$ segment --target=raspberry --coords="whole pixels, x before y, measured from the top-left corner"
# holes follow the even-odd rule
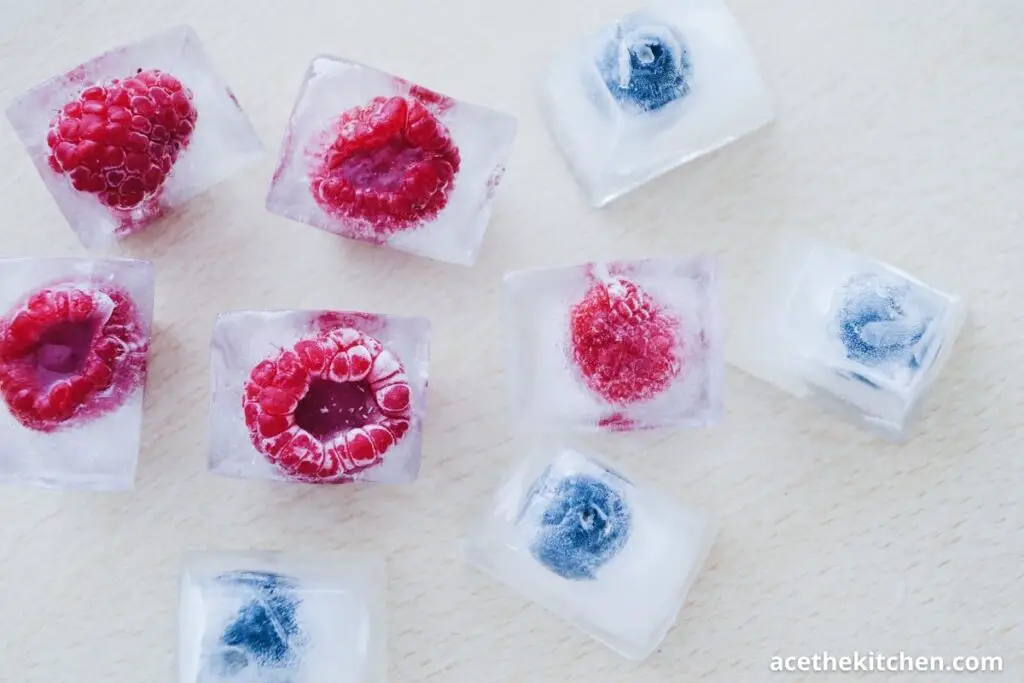
[[[86,88],[76,98],[65,105],[52,121],[46,140],[50,150],[48,163],[55,172],[67,175],[75,190],[96,194],[103,204],[117,211],[131,210],[159,193],[181,151],[188,147],[197,119],[192,94],[177,78],[157,70],[140,71],[132,77]]]
[[[243,412],[253,446],[282,472],[293,479],[310,483],[340,483],[351,480],[355,474],[379,464],[388,450],[402,439],[409,428],[411,417],[411,393],[402,363],[375,339],[348,326],[325,331],[305,339],[254,367],[246,384],[243,399]]]
[[[460,155],[447,129],[419,99],[400,97],[377,97],[367,105],[347,111],[332,125],[337,137],[326,148],[317,150],[310,188],[315,201],[330,215],[346,223],[346,227],[358,232],[357,238],[377,241],[397,231],[413,227],[436,216],[445,206],[460,165]]]
[[[622,278],[614,278],[610,281],[595,283],[570,311],[570,332],[573,358],[587,387],[609,402],[622,405],[650,399],[666,389],[681,371],[680,343],[677,332],[677,322],[663,313],[650,296],[635,284]]]
[[[25,303],[3,319],[0,331],[0,391],[12,415],[24,426],[41,432],[52,432],[72,421],[90,420],[117,409],[144,383],[149,339],[141,324],[134,303],[126,292],[108,284],[92,286],[69,284],[52,286],[32,294]]]

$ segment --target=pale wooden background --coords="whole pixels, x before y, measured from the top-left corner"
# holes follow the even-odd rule
[[[201,548],[358,549],[388,554],[392,681],[513,682],[850,681],[855,675],[768,675],[770,656],[875,649],[928,655],[1001,654],[1016,671],[984,680],[1024,681],[1024,542],[1022,429],[1024,393],[1024,222],[1021,211],[1024,182],[1024,6],[1017,0],[732,0],[778,103],[779,120],[773,129],[659,180],[599,213],[586,208],[540,122],[533,77],[567,37],[632,9],[631,0],[444,0],[258,0],[45,0],[5,3],[0,10],[0,101],[107,48],[180,22],[192,23],[269,148],[267,158],[127,246],[130,253],[157,263],[157,315],[138,486],[130,495],[76,495],[5,488],[0,495],[0,680],[16,683],[101,681],[169,683],[174,679],[177,574],[182,551]],[[716,430],[622,436],[592,440],[611,460],[716,516],[722,525],[718,544],[664,648],[642,666],[631,665],[463,564],[457,541],[500,470],[526,445],[506,429],[497,303],[502,271],[596,259],[711,250],[723,259],[727,311],[736,309],[763,253],[781,228],[804,230],[876,254],[965,295],[973,316],[912,442],[902,447],[884,444],[731,371],[727,379],[727,420]],[[348,308],[429,315],[435,327],[423,477],[414,487],[370,490],[291,488],[218,479],[205,474],[208,344],[214,314],[223,309],[260,306]],[[520,133],[479,263],[468,270],[350,243],[264,213],[263,201],[288,113],[307,61],[319,51],[341,54],[520,117]],[[0,124],[2,255],[56,255],[82,253],[9,127]],[[863,680],[944,680],[928,674]]]

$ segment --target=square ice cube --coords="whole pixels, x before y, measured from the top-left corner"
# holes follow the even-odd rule
[[[22,258],[0,260],[0,397],[0,482],[26,484],[49,488],[92,490],[119,490],[132,488],[139,450],[143,399],[154,302],[154,272],[151,262],[122,259],[93,260],[81,258]]]
[[[460,102],[359,63],[329,56],[315,57],[306,74],[293,111],[267,201],[268,211],[352,239],[381,244],[416,255],[463,265],[474,263],[491,214],[492,200],[511,149],[517,126],[515,118],[480,106]]]
[[[717,268],[713,258],[700,257],[685,259],[628,261],[588,264],[558,269],[511,272],[504,278],[504,315],[508,386],[513,421],[523,430],[592,429],[627,430],[674,426],[703,426],[715,423],[722,413],[723,345],[719,322]]]
[[[906,439],[908,422],[946,361],[965,318],[965,308],[960,297],[939,291],[891,265],[796,235],[786,235],[769,261],[761,283],[748,291],[755,293],[730,335],[728,356],[732,364],[797,396],[811,399],[893,440]]]
[[[470,562],[628,658],[642,660],[652,653],[669,631],[712,545],[714,533],[701,515],[658,493],[636,484],[589,456],[567,447],[558,447],[520,461],[507,476],[468,538],[465,551]]]
[[[198,553],[187,556],[181,583],[179,683],[385,683],[387,676],[385,608],[385,564],[382,558],[349,555],[333,556],[295,556],[271,552]]]
[[[263,154],[262,145],[234,96],[214,70],[193,28],[181,26],[132,44],[116,48],[38,86],[16,99],[7,109],[8,116],[50,192],[83,245],[91,249],[103,247],[146,225],[231,175]]]
[[[725,145],[765,125],[775,117],[754,57],[735,19],[721,0],[660,0],[571,44],[553,60],[543,82],[542,103],[549,128],[592,204],[599,207],[666,172]]]
[[[221,314],[216,320],[211,347],[212,384],[210,470],[223,476],[317,483],[409,483],[418,477],[428,375],[429,322],[422,318],[330,311],[235,311]]]

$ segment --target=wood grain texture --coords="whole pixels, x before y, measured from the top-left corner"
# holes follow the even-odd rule
[[[1017,0],[775,0],[733,0],[777,103],[779,120],[767,131],[659,179],[600,212],[587,209],[538,117],[534,78],[567,37],[631,10],[631,0],[443,0],[219,0],[45,0],[14,4],[0,7],[0,102],[106,49],[182,22],[193,25],[269,148],[266,158],[124,246],[157,266],[156,324],[137,487],[127,495],[85,495],[6,489],[0,492],[0,680],[15,683],[175,681],[177,575],[182,551],[193,549],[358,549],[388,556],[391,677],[394,682],[851,681],[859,675],[768,674],[771,655],[871,649],[929,655],[998,654],[1011,672],[978,680],[1024,681],[1024,306],[1024,194],[1024,5]],[[631,473],[712,514],[721,524],[718,544],[661,650],[643,665],[630,664],[462,563],[458,540],[501,471],[529,442],[510,435],[505,418],[498,298],[503,271],[600,259],[705,251],[721,256],[727,313],[737,309],[774,236],[783,228],[801,230],[877,255],[966,296],[972,317],[908,445],[889,446],[730,369],[725,423],[712,430],[602,437],[588,442]],[[364,490],[285,487],[215,478],[204,472],[210,331],[217,311],[253,307],[336,307],[429,316],[433,324],[432,371],[422,479],[412,487]],[[352,243],[265,213],[263,202],[287,118],[306,63],[319,52],[340,54],[519,117],[520,131],[478,264],[466,270]],[[83,254],[8,125],[1,125],[3,255]],[[862,680],[942,681],[940,674],[874,675]]]

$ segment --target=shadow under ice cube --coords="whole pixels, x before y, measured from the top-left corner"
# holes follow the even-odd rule
[[[626,430],[678,426],[704,426],[716,422],[722,411],[722,341],[718,317],[717,270],[712,258],[595,263],[559,269],[506,273],[504,288],[505,339],[508,353],[507,373],[513,421],[524,430],[548,431],[561,428]]]
[[[384,615],[384,566],[381,560],[359,557],[292,557],[272,552],[195,554],[188,557],[181,584],[180,647],[180,683],[383,683],[386,679]]]
[[[501,484],[489,508],[471,532],[465,548],[470,562],[627,657],[641,661],[654,651],[670,629],[710,549],[714,534],[701,516],[652,491],[636,485],[598,461],[575,450],[562,448],[520,461]]]
[[[146,376],[154,298],[154,273],[150,262],[121,259],[94,260],[79,258],[26,258],[0,260],[0,394],[4,402],[0,412],[0,482],[29,484],[51,488],[109,490],[131,489],[139,450],[143,395]]]
[[[730,363],[799,397],[807,397],[893,440],[907,438],[908,423],[944,364],[966,316],[961,298],[942,292],[885,263],[796,236],[783,238],[763,280],[729,340]]]
[[[50,192],[84,247],[99,248],[138,230],[249,164],[262,154],[262,145],[234,96],[214,70],[193,28],[181,26],[138,42],[112,50],[42,84],[16,99],[6,112]]]
[[[514,118],[489,109],[460,102],[361,64],[334,57],[315,57],[305,76],[282,147],[279,165],[267,198],[268,211],[351,239],[386,245],[397,250],[463,265],[473,264],[491,216],[491,202],[503,174],[517,128]]]
[[[573,43],[557,56],[549,68],[544,82],[543,105],[548,124],[572,171],[594,205],[601,206],[665,172],[727,144],[769,123],[775,117],[755,60],[735,20],[721,0],[661,0]]]
[[[408,483],[418,477],[422,426],[426,405],[429,323],[425,319],[338,311],[238,311],[221,314],[216,320],[211,348],[212,393],[209,468],[218,475],[319,484],[362,483]]]

